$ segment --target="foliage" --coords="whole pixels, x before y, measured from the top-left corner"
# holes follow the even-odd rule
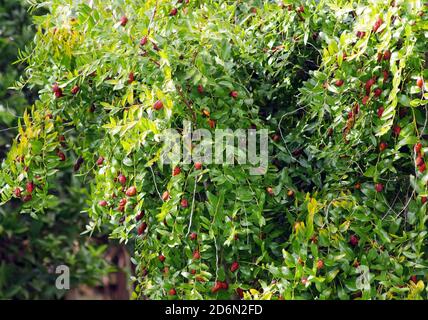
[[[41,87],[38,100],[24,116],[15,142],[5,161],[0,179],[2,202],[21,197],[24,212],[40,217],[56,200],[57,176],[74,165],[75,178],[91,185],[86,208],[91,220],[85,231],[110,230],[111,237],[136,246],[133,261],[136,265],[134,298],[169,299],[218,299],[242,296],[257,299],[426,299],[427,240],[426,216],[427,176],[423,157],[426,146],[426,86],[417,79],[428,78],[424,67],[427,24],[425,8],[419,1],[396,1],[388,5],[383,1],[305,1],[286,4],[273,1],[141,1],[129,0],[79,2],[52,0],[43,3],[51,12],[34,18],[38,28],[34,46],[21,57],[28,65],[28,85]],[[265,175],[249,175],[249,165],[202,164],[201,170],[192,164],[165,165],[160,159],[162,130],[171,128],[183,130],[183,120],[191,121],[193,128],[269,129],[271,163]],[[28,181],[36,184],[34,192],[25,191]]]

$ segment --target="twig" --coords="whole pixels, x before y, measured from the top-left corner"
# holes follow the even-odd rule
[[[156,65],[158,66],[156,67],[160,67],[160,63],[152,58],[149,58],[149,60],[155,64]]]
[[[177,85],[176,88],[182,100],[185,104],[191,113],[193,117],[194,122],[196,123],[196,114],[193,109],[191,105],[187,99],[185,98],[181,87]]]
[[[152,174],[153,180],[155,187],[156,190],[158,194],[160,199],[163,201],[162,197],[158,189],[157,184],[155,178],[155,176],[153,170],[151,166],[149,166],[150,169]]]
[[[195,196],[196,192],[197,180],[198,177],[195,177],[195,180],[193,194],[192,204],[190,218],[188,229],[186,236],[186,238],[189,234],[191,229],[193,217],[194,210]]]
[[[154,10],[150,20],[147,34],[150,35],[152,25],[154,22],[155,17],[157,12],[158,4],[158,0],[156,0],[156,2]]]

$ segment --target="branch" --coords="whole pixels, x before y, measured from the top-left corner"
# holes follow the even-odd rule
[[[182,100],[185,104],[191,113],[193,117],[194,122],[196,123],[196,114],[193,109],[189,101],[185,98],[181,87],[177,85],[176,88]]]
[[[158,0],[156,0],[156,2],[154,10],[151,18],[149,24],[147,35],[150,35],[151,27],[154,22],[155,17],[157,12],[158,4]]]

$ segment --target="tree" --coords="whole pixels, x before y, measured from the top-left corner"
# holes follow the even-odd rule
[[[40,98],[23,118],[19,134],[2,167],[1,192],[3,203],[14,197],[24,200],[24,211],[39,216],[54,202],[58,175],[74,165],[75,177],[87,184],[88,198],[86,209],[91,219],[86,231],[109,230],[111,237],[134,245],[135,285],[134,298],[169,299],[182,298],[197,299],[238,297],[272,299],[425,298],[426,240],[426,182],[423,134],[426,120],[424,72],[426,16],[419,1],[386,3],[362,1],[358,4],[303,1],[287,5],[272,1],[145,1],[114,1],[107,8],[103,1],[73,4],[49,0],[50,13],[35,18],[38,28],[35,44],[22,58],[28,65],[28,84],[41,85]],[[165,164],[161,158],[163,130],[185,131],[185,120],[195,129],[268,129],[271,136],[269,147],[270,162],[265,175],[249,175],[250,164],[228,165],[199,162]],[[30,193],[24,186],[31,181],[37,186]],[[234,148],[234,157],[239,158],[239,149]]]

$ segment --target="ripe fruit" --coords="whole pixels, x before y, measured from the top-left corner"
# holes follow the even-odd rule
[[[218,292],[222,287],[221,282],[217,281],[213,287],[212,286],[211,292],[214,293]]]
[[[376,182],[375,187],[376,192],[382,192],[384,187],[383,184],[379,183],[377,183]]]
[[[388,50],[384,52],[383,57],[384,60],[389,60],[391,57],[391,52]]]
[[[426,168],[426,164],[424,163],[422,163],[418,168],[419,172],[422,173],[424,172]]]
[[[194,168],[197,170],[200,170],[202,167],[202,163],[201,162],[197,162],[194,164]]]
[[[119,202],[119,206],[121,207],[125,207],[125,206],[127,202],[128,201],[124,198],[122,198]]]
[[[378,108],[377,113],[378,117],[381,118],[384,111],[384,107],[382,106]]]
[[[153,104],[153,108],[156,110],[159,110],[163,108],[163,104],[162,101],[158,100]]]
[[[204,109],[202,112],[205,117],[210,117],[210,112],[208,110]]]
[[[183,208],[187,208],[188,206],[188,200],[186,199],[182,199],[181,202],[181,207]]]
[[[369,96],[364,96],[362,100],[362,104],[365,105],[366,105],[369,99]]]
[[[32,194],[33,191],[35,187],[33,182],[27,182],[26,187],[26,189],[27,193]]]
[[[360,183],[356,183],[355,185],[355,189],[360,190],[361,188],[361,184]]]
[[[197,90],[201,95],[204,91],[203,86],[202,85],[198,85]]]
[[[362,31],[357,31],[356,36],[361,39],[362,38],[364,38],[366,34],[366,32]]]
[[[14,195],[18,198],[22,197],[21,196],[21,190],[18,186],[14,191]]]
[[[194,232],[192,232],[189,237],[191,241],[192,240],[193,241],[197,239],[197,234]]]
[[[52,87],[52,92],[54,92],[54,93],[61,90],[58,84],[56,83],[54,83]]]
[[[143,224],[142,222],[138,228],[138,235],[142,235],[146,229],[147,227],[147,225],[144,221]]]
[[[104,207],[106,207],[108,204],[106,200],[102,200],[98,202],[99,206]]]
[[[193,269],[189,272],[193,275],[197,274],[196,273],[196,271],[197,270]]]
[[[23,197],[22,201],[24,202],[28,202],[32,200],[32,195],[27,195]]]
[[[226,290],[228,289],[228,283],[224,281],[225,282],[221,281],[217,281],[211,290],[212,293],[216,293],[217,292],[221,289]]]
[[[132,186],[128,188],[126,192],[126,194],[128,197],[132,197],[136,195],[137,191],[136,187],[134,186]]]
[[[144,216],[145,215],[144,211],[142,211],[136,215],[136,220],[137,222],[141,220]]]
[[[383,73],[383,81],[386,82],[388,80],[389,76],[389,75],[388,71],[384,70]]]
[[[399,136],[399,135],[401,131],[401,127],[398,125],[394,125],[393,129],[393,133],[395,136]]]
[[[58,151],[57,154],[58,158],[59,156],[60,161],[64,161],[66,160],[66,156],[65,155],[62,151]]]
[[[373,32],[377,32],[377,31],[382,24],[383,24],[383,20],[379,17],[376,21],[373,28]]]
[[[193,259],[196,260],[200,259],[201,258],[200,253],[198,250],[195,250],[193,253]]]
[[[267,187],[266,190],[269,195],[274,195],[274,192],[272,187]]]
[[[374,91],[374,95],[375,97],[379,97],[382,93],[382,90],[380,88],[376,88]]]
[[[168,200],[170,196],[168,191],[165,191],[162,195],[162,199],[163,201],[167,201]]]
[[[56,82],[54,85],[53,83],[52,89],[53,93],[54,93],[56,98],[59,98],[63,96],[62,91],[62,90]]]
[[[415,153],[419,154],[422,148],[422,144],[419,142],[415,144],[414,149]]]
[[[304,13],[304,6],[302,5],[300,5],[296,10],[297,13]]]
[[[74,171],[76,172],[80,170],[80,168],[84,161],[83,157],[80,156],[76,161],[73,167]]]
[[[71,90],[71,92],[74,96],[75,95],[79,92],[80,89],[79,86],[75,85]]]
[[[294,191],[292,190],[288,190],[287,195],[289,197],[294,197]]]
[[[237,271],[239,268],[239,263],[235,261],[236,262],[233,262],[230,268],[230,271],[233,272]]]
[[[427,202],[428,198],[426,196],[422,196],[421,199],[422,204],[425,204]]]
[[[54,92],[56,98],[61,98],[63,96],[62,91],[60,88],[59,90]]]
[[[416,275],[412,275],[410,278],[411,281],[416,284],[417,282],[417,276]]]
[[[272,137],[272,139],[274,142],[278,142],[280,139],[280,135],[276,134],[275,133]]]
[[[134,73],[132,72],[130,72],[128,76],[128,84],[132,84],[130,83],[134,82],[135,78]]]
[[[324,267],[324,263],[323,260],[319,259],[317,262],[316,266],[318,270],[322,269]]]
[[[423,88],[424,84],[424,82],[422,78],[418,78],[416,82],[417,86],[421,89]]]
[[[174,296],[176,295],[176,290],[173,288],[169,290],[169,295]]]
[[[307,277],[302,277],[301,282],[302,284],[306,286],[307,283],[308,285],[308,281]]]
[[[358,245],[359,239],[356,235],[352,235],[350,238],[349,242],[353,247],[354,245],[354,247]]]
[[[119,174],[118,178],[117,178],[119,182],[121,185],[125,185],[127,180],[125,176],[123,174]]]
[[[379,151],[382,152],[386,149],[388,145],[387,144],[386,142],[381,142],[379,145]]]
[[[211,129],[212,127],[212,129],[215,128],[216,123],[215,120],[209,119],[208,118],[208,123]]]
[[[225,281],[221,282],[220,283],[221,289],[226,290],[228,289],[228,283]]]
[[[181,168],[177,166],[178,167],[174,167],[172,175],[173,176],[179,175],[181,172]]]
[[[236,91],[231,91],[230,94],[231,97],[235,99],[238,97],[238,92]]]
[[[122,26],[126,26],[126,25],[128,21],[128,20],[126,16],[122,16],[120,20],[120,25]]]
[[[160,262],[164,262],[165,260],[165,256],[161,254],[161,255],[158,256],[158,258]]]
[[[367,81],[365,85],[365,87],[367,95],[370,93],[370,90],[373,85],[374,85],[375,81],[375,80],[376,79],[372,78],[368,80]]]
[[[337,87],[341,87],[344,83],[344,82],[345,81],[340,79],[336,81],[335,84]]]
[[[144,36],[140,41],[140,45],[143,46],[146,44],[147,44],[148,40],[147,36]]]
[[[416,166],[419,166],[423,164],[424,162],[423,158],[419,155],[419,157],[418,155],[415,161]]]
[[[171,16],[175,16],[177,14],[178,10],[177,8],[173,8],[173,10],[172,8],[169,15]]]
[[[104,160],[105,159],[101,156],[97,159],[96,163],[99,167],[100,166],[103,164]]]

